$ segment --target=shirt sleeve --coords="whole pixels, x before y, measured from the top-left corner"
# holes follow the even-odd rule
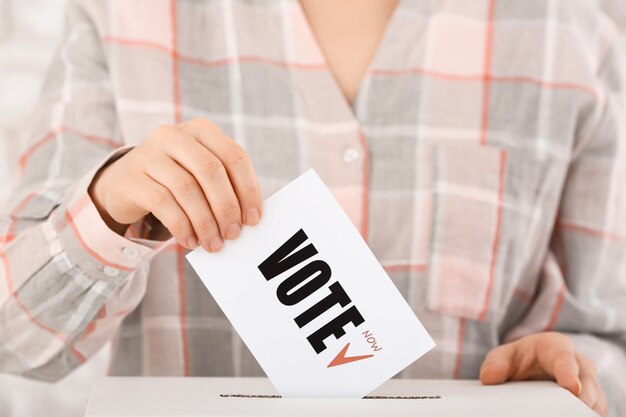
[[[20,179],[8,205],[8,212],[0,218],[0,371],[51,381],[61,378],[98,351],[114,334],[123,318],[135,309],[144,295],[148,263],[164,243],[142,239],[135,227],[127,236],[121,236],[110,230],[100,216],[88,193],[89,185],[99,167],[128,150],[122,146],[108,71],[97,29],[78,2],[71,1],[67,8],[65,37],[48,75],[39,105],[33,118],[31,144],[19,159]]]
[[[559,331],[571,337],[579,351],[593,359],[597,366],[602,386],[609,399],[610,415],[614,417],[623,416],[626,411],[626,271],[626,70],[621,43],[616,37],[599,70],[598,89],[601,93],[596,108],[588,118],[594,120],[592,129],[581,129],[574,144],[563,191],[557,220],[534,299],[523,321],[508,333],[506,341],[514,340],[529,334],[544,331]]]

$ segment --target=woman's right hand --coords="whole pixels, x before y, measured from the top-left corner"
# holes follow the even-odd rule
[[[247,153],[215,125],[206,119],[196,119],[174,126],[163,126],[155,130],[148,139],[111,164],[102,169],[93,180],[89,192],[95,204],[106,223],[116,232],[123,234],[128,225],[151,213],[163,224],[182,246],[191,249],[201,245],[208,251],[217,252],[222,248],[224,239],[236,239],[240,234],[243,224],[254,226],[259,222],[262,211],[261,191],[251,161]]]

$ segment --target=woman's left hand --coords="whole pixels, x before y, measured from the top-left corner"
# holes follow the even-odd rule
[[[552,332],[546,332],[527,336],[513,342],[498,347],[489,352],[481,368],[480,379],[482,383],[488,385],[499,384],[509,381],[548,379],[555,381],[561,386],[570,391],[602,417],[608,417],[608,406],[606,397],[600,386],[595,365],[592,360],[575,351],[574,345],[570,338],[560,333]]]

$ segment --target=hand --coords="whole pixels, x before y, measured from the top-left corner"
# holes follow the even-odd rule
[[[481,368],[480,379],[482,383],[488,385],[499,384],[510,381],[546,379],[554,380],[561,386],[570,391],[601,416],[605,417],[609,414],[607,400],[599,384],[597,373],[594,363],[588,358],[576,352],[572,341],[565,335],[554,332],[547,332],[531,335],[493,349],[487,356]]]
[[[222,248],[224,239],[236,239],[239,235],[243,224],[253,226],[259,222],[262,211],[260,188],[250,159],[246,152],[216,126],[206,119],[197,119],[174,126],[163,126],[155,130],[149,138],[122,157],[100,171],[92,183],[89,192],[102,217],[113,230],[122,235],[127,226],[151,213],[163,224],[182,246],[192,249],[201,244],[207,251],[216,252]]]

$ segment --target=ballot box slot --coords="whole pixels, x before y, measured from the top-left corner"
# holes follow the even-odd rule
[[[362,399],[389,400],[437,400],[442,399],[442,395],[432,395],[428,396],[366,396]],[[283,397],[279,395],[248,394],[220,394],[220,398],[232,398],[255,399],[279,399]]]

